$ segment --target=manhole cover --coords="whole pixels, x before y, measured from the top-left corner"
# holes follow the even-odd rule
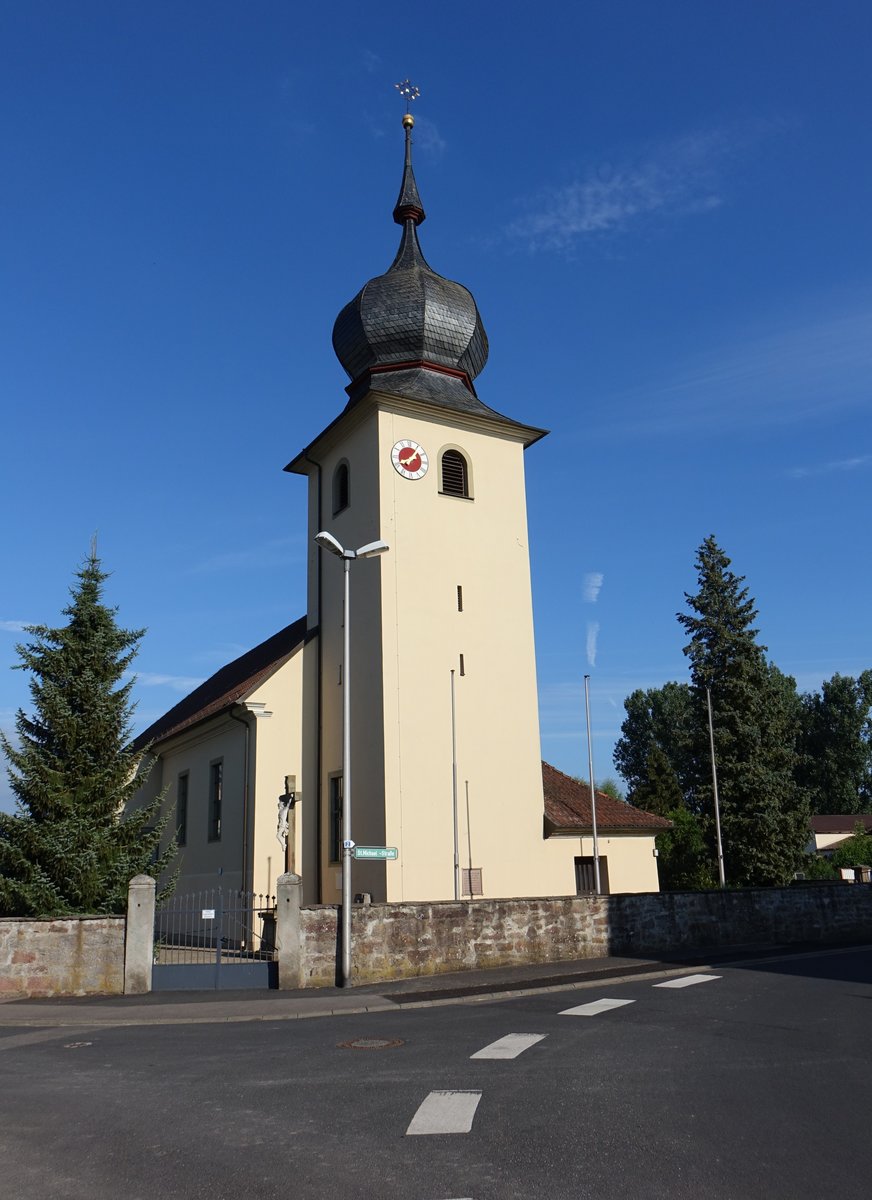
[[[387,1039],[367,1037],[360,1037],[337,1044],[339,1048],[349,1049],[372,1050],[379,1050],[397,1047],[404,1044],[404,1039]]]

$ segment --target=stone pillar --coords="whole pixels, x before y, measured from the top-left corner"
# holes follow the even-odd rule
[[[278,990],[296,989],[305,986],[303,969],[300,912],[302,893],[302,878],[294,873],[285,873],[278,877],[276,884],[277,921],[276,930],[276,945],[278,961]]]
[[[152,972],[154,953],[155,880],[147,875],[137,875],[129,882],[125,945],[124,970],[124,994],[142,994],[152,991]]]

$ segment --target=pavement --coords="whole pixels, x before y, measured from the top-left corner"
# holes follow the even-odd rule
[[[689,966],[706,967],[765,959],[770,956],[821,950],[821,945],[770,946],[693,950],[663,958],[603,957],[448,973],[344,988],[269,990],[160,991],[138,996],[103,996],[0,1000],[0,1029],[22,1027],[110,1027],[266,1021],[280,1021],[451,1004],[483,1002],[596,985],[602,981],[623,982],[638,977],[666,976],[686,971]]]

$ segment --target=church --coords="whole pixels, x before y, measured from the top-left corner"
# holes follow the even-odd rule
[[[342,862],[353,841],[352,893],[387,902],[575,894],[592,888],[592,816],[588,789],[541,761],[523,454],[547,432],[490,407],[477,395],[476,382],[488,359],[488,340],[475,300],[467,287],[438,275],[425,260],[418,234],[425,215],[412,164],[413,116],[406,112],[403,178],[392,218],[400,228],[398,253],[386,272],[368,281],[338,315],[333,332],[334,351],[350,379],[345,406],[284,468],[308,481],[307,614],[213,676],[140,735],[135,745],[157,758],[142,798],[166,788],[180,843],[180,891],[222,884],[245,891],[272,892],[277,875],[289,870],[302,876],[305,903],[339,903],[342,893]],[[669,826],[662,819],[598,793],[597,808],[603,891],[658,891],[654,836]],[[352,781],[350,829],[344,827],[344,781]]]

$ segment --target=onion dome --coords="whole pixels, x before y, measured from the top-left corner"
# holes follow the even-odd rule
[[[372,387],[455,408],[476,408],[478,403],[472,383],[487,362],[488,342],[474,298],[467,288],[434,272],[423,257],[416,228],[426,219],[412,168],[411,147],[412,116],[407,112],[402,120],[405,128],[405,162],[400,192],[393,213],[394,221],[403,227],[398,253],[387,272],[369,281],[337,317],[333,332],[334,351],[352,381],[348,390],[353,402]]]

